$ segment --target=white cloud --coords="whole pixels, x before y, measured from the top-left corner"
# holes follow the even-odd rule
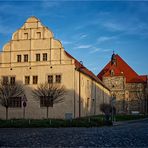
[[[103,25],[104,27],[111,31],[124,31],[125,30],[125,26],[121,25],[118,21],[118,23],[110,21],[111,22],[105,22]]]
[[[82,39],[87,37],[89,35],[85,34],[83,34],[79,37]]]
[[[112,37],[106,36],[102,36],[97,39],[97,43],[101,43],[107,41],[115,39],[117,37],[111,36]]]
[[[88,53],[92,54],[97,52],[101,50],[101,48],[94,47],[90,49],[92,50]]]
[[[93,46],[91,45],[80,45],[75,48],[83,49],[90,48]]]
[[[64,44],[67,45],[68,44],[72,44],[74,42],[68,41],[61,41],[63,45]]]
[[[60,2],[58,1],[53,1],[43,0],[42,3],[42,7],[46,9],[47,8],[48,9],[49,8],[56,7],[60,5]]]
[[[106,52],[114,51],[111,49],[104,49],[101,51]]]
[[[95,53],[99,51],[104,52],[109,52],[114,50],[112,49],[106,49],[102,48],[92,47],[90,52],[88,53],[92,54]]]

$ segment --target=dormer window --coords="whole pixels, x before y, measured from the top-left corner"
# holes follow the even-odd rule
[[[41,37],[41,32],[37,32],[37,38],[40,39]]]

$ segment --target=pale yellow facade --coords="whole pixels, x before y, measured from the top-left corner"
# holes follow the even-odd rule
[[[53,81],[55,82],[56,75],[61,75],[61,85],[65,86],[67,92],[62,103],[56,104],[49,108],[49,118],[65,118],[66,114],[70,114],[74,118],[81,116],[85,116],[92,115],[101,114],[99,104],[110,101],[110,92],[99,80],[97,81],[90,76],[84,73],[79,71],[76,67],[75,63],[75,59],[67,55],[60,41],[53,38],[53,33],[49,29],[41,24],[40,20],[35,17],[29,17],[23,26],[12,35],[12,40],[5,44],[0,55],[0,76],[1,80],[4,76],[12,77],[11,76],[15,77],[16,80],[24,85],[27,101],[27,105],[25,109],[25,118],[36,119],[41,119],[46,118],[46,107],[40,107],[40,102],[32,96],[32,90],[38,86],[39,84],[47,82],[48,75],[53,75]],[[9,108],[9,118],[23,118],[23,107],[18,108]],[[5,108],[2,106],[0,106],[0,119],[5,119]],[[25,76],[30,76],[30,81],[28,85],[25,85]],[[33,84],[33,76],[38,76],[38,84]],[[47,58],[48,59],[44,60],[43,54],[47,54]],[[18,56],[21,56],[21,61],[18,62]],[[28,58],[26,62],[24,60],[26,54]],[[37,61],[37,54],[40,55]],[[81,102],[81,105],[78,104]]]

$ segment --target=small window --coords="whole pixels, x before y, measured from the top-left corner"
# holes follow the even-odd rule
[[[21,55],[17,55],[17,62],[21,62]]]
[[[7,85],[9,81],[8,78],[8,76],[3,76],[3,85]]]
[[[61,83],[61,75],[56,75],[56,83]]]
[[[17,108],[21,107],[22,103],[21,101],[21,97],[11,97],[8,101],[10,109],[11,108]]]
[[[113,68],[110,72],[110,75],[113,76],[114,76],[114,72]]]
[[[15,77],[10,77],[10,84],[13,85],[15,84]]]
[[[37,38],[40,39],[41,37],[41,32],[37,32]]]
[[[24,39],[28,39],[28,33],[24,33]]]
[[[33,76],[33,84],[37,84],[38,82],[38,76]]]
[[[90,87],[89,80],[87,80],[87,88],[89,91]]]
[[[24,62],[28,62],[28,54],[25,54],[24,57]]]
[[[40,54],[36,54],[36,61],[40,61]]]
[[[43,61],[47,61],[47,53],[43,53]]]
[[[48,83],[53,83],[53,75],[48,75]]]
[[[87,98],[87,107],[88,109],[90,104],[89,101],[90,103],[90,98]]]
[[[53,107],[53,97],[51,96],[40,96],[40,107]]]
[[[30,83],[30,76],[25,76],[25,85],[29,85]]]

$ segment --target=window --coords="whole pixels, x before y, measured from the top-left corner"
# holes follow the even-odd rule
[[[47,61],[47,53],[43,53],[43,61]]]
[[[56,83],[61,83],[61,75],[56,75]]]
[[[53,75],[48,75],[48,83],[53,83]]]
[[[24,62],[28,62],[28,54],[25,54],[24,57]]]
[[[25,84],[28,85],[30,84],[30,76],[25,76]]]
[[[10,84],[13,85],[15,84],[15,77],[10,77]]]
[[[53,96],[40,96],[40,107],[53,107]]]
[[[9,80],[8,82],[8,76],[3,76],[3,85],[4,85],[8,84]]]
[[[17,62],[21,62],[21,55],[17,55]]]
[[[41,37],[41,32],[37,32],[37,38],[40,39]]]
[[[3,76],[2,79],[3,85],[8,85],[6,84],[14,85],[15,83],[15,76]]]
[[[110,75],[113,76],[114,76],[114,72],[113,68],[110,72]]]
[[[8,101],[10,109],[11,108],[21,107],[22,103],[21,101],[21,97],[11,97]]]
[[[88,91],[90,87],[89,83],[89,80],[87,80],[87,87]]]
[[[33,76],[33,84],[37,84],[38,82],[38,76]]]
[[[28,39],[28,33],[24,33],[24,39]]]
[[[36,61],[40,61],[40,54],[36,54]]]
[[[89,108],[89,103],[90,99],[88,97],[87,99],[87,108]]]

